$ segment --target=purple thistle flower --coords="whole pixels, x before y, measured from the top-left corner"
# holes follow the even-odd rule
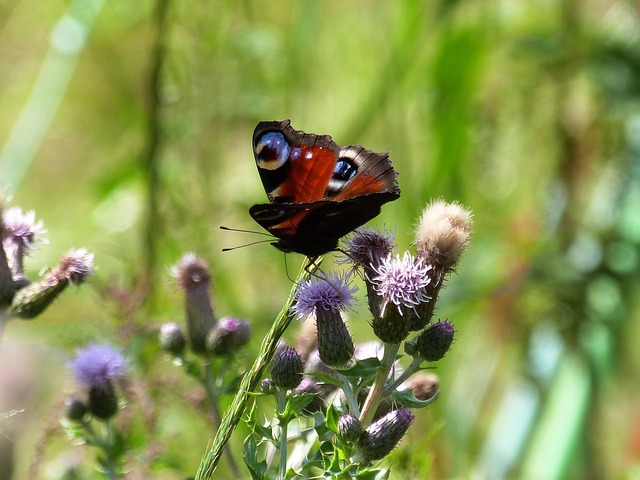
[[[46,243],[47,241],[41,236],[47,232],[42,221],[35,221],[35,211],[23,212],[20,207],[12,207],[4,212],[2,219],[4,225],[3,234],[3,242],[6,248],[10,248],[21,249],[23,255],[28,255],[32,247],[39,241]]]
[[[379,267],[374,270],[378,274],[372,280],[374,289],[383,297],[382,316],[389,302],[396,305],[401,316],[403,307],[413,309],[418,305],[429,300],[425,288],[431,283],[430,271],[433,266],[425,264],[421,259],[417,259],[406,251],[402,258],[398,255],[383,259]]]
[[[107,391],[111,389],[111,381],[119,377],[123,376],[127,368],[127,361],[121,350],[107,345],[90,344],[87,348],[76,350],[76,355],[70,363],[70,367],[78,381],[87,388]]]
[[[353,295],[357,290],[357,288],[351,288],[345,277],[336,273],[326,278],[306,280],[301,281],[296,294],[297,301],[292,310],[297,314],[299,318],[303,319],[309,316],[316,316],[318,312],[322,310],[336,313],[337,312],[343,311],[352,306],[353,302]]]
[[[344,240],[348,257],[343,263],[350,261],[354,263],[354,269],[362,265],[366,269],[374,269],[378,267],[383,259],[389,256],[394,249],[394,235],[386,230],[378,231],[368,227],[364,227],[358,229],[351,235]]]

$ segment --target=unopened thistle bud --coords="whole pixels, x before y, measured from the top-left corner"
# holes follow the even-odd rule
[[[229,317],[223,317],[211,330],[207,336],[206,341],[206,349],[211,355],[218,356],[227,356],[235,353],[249,342],[251,335],[251,328],[249,322],[242,320]]]
[[[69,397],[65,399],[65,416],[70,420],[77,422],[81,422],[87,413],[88,411],[87,405],[81,400],[75,397]]]
[[[431,282],[430,272],[431,266],[405,252],[402,258],[398,255],[384,259],[375,271],[377,275],[372,279],[373,287],[378,293],[381,303],[381,308],[379,314],[373,316],[373,325],[374,333],[382,340],[387,343],[398,343],[405,339],[408,334],[412,319],[416,314],[416,308],[429,301],[429,297],[425,290]]]
[[[303,375],[303,364],[300,356],[294,348],[286,348],[273,358],[271,370],[271,378],[274,384],[279,388],[285,390],[289,390],[294,389],[300,385]]]
[[[346,414],[341,416],[338,422],[338,431],[340,436],[344,441],[349,442],[353,442],[357,440],[362,433],[362,426],[360,420],[355,416],[351,414]]]
[[[424,258],[426,262],[433,265],[438,272],[448,273],[455,268],[462,254],[469,244],[472,225],[471,212],[458,203],[447,203],[441,199],[428,204],[423,212],[416,233],[416,243],[420,257]]]
[[[209,291],[211,284],[211,275],[208,265],[192,253],[186,253],[172,270],[177,282],[178,287],[185,292],[185,305],[188,337],[191,348],[195,353],[206,354],[206,337],[215,325],[216,321],[211,303]]]
[[[69,284],[79,285],[95,272],[93,261],[94,255],[85,249],[72,249],[60,260],[58,264],[36,281],[18,291],[14,297],[12,304],[12,313],[23,319],[32,319],[41,314],[60,294]]]
[[[121,351],[107,345],[94,345],[78,350],[75,357],[69,364],[77,379],[88,391],[88,399],[87,404],[89,412],[96,417],[105,420],[111,418],[118,410],[117,398],[113,383],[117,379],[124,375],[127,367],[127,362]]]
[[[449,349],[454,339],[455,330],[452,324],[447,321],[439,321],[431,325],[418,335],[416,342],[416,348],[421,357],[428,361],[437,361],[443,358]]]
[[[186,340],[183,332],[180,326],[174,322],[162,324],[160,329],[159,338],[160,347],[165,351],[175,355],[182,355],[186,346]]]
[[[352,305],[353,291],[343,277],[335,275],[327,279],[317,279],[301,282],[297,292],[297,302],[294,308],[300,318],[314,316],[316,321],[317,335],[317,346],[320,358],[327,366],[342,366],[352,358],[354,351],[354,347],[352,339],[341,315],[341,311]]]
[[[405,408],[401,408],[397,410],[393,410],[382,417],[365,429],[358,441],[358,449],[363,458],[367,461],[379,460],[387,456],[399,442],[405,434],[415,418],[411,411]]]

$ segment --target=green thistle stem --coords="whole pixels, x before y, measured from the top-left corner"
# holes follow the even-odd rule
[[[279,473],[278,480],[284,480],[286,475],[287,467],[288,428],[289,418],[285,417],[286,409],[286,392],[279,388],[276,394],[277,404],[277,410],[279,421],[280,430],[279,449]]]
[[[391,344],[385,343],[384,355],[373,385],[364,405],[360,416],[360,420],[364,428],[370,424],[382,399],[383,388],[389,373],[394,364],[396,355],[400,344],[398,343]]]
[[[296,281],[293,286],[287,301],[276,318],[271,329],[263,341],[258,355],[252,367],[244,376],[239,387],[239,390],[230,406],[223,417],[221,425],[200,464],[194,480],[211,479],[216,469],[225,446],[239,422],[244,411],[251,392],[256,388],[262,377],[265,370],[272,360],[279,341],[294,317],[289,308],[293,305],[297,284],[303,279],[307,279],[318,267],[321,261],[321,257],[314,259],[306,259],[301,268]]]
[[[413,375],[416,372],[420,370],[420,366],[424,360],[418,356],[413,358],[413,360],[409,367],[392,383],[386,387],[383,391],[383,395],[389,394],[392,392],[407,379]]]

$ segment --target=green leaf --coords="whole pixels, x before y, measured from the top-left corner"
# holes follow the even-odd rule
[[[325,424],[328,430],[329,430],[335,434],[339,433],[338,432],[338,423],[340,415],[332,403],[327,410],[326,415],[326,419]]]
[[[364,377],[375,376],[378,370],[381,366],[381,361],[377,358],[371,358],[364,359],[362,360],[358,360],[352,365],[345,369],[336,369],[336,373],[337,372],[347,377]]]
[[[300,393],[289,397],[287,403],[285,410],[285,417],[289,418],[299,416],[304,408],[305,408],[313,401],[317,394],[313,393]]]
[[[410,408],[423,408],[432,403],[437,397],[438,393],[434,394],[431,398],[425,400],[421,400],[415,397],[411,389],[408,389],[400,391],[398,390],[393,391],[391,395],[394,400],[400,403],[404,406]]]
[[[243,447],[243,459],[251,474],[251,478],[254,480],[263,480],[265,477],[265,473],[267,469],[267,464],[265,460],[258,460],[258,448],[253,432],[245,440]]]

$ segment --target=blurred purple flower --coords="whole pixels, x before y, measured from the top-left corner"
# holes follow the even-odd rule
[[[70,367],[78,381],[83,384],[86,388],[91,389],[108,390],[111,388],[110,381],[123,375],[127,368],[127,361],[121,350],[107,345],[90,344],[87,348],[77,350],[76,355],[70,363]]]

